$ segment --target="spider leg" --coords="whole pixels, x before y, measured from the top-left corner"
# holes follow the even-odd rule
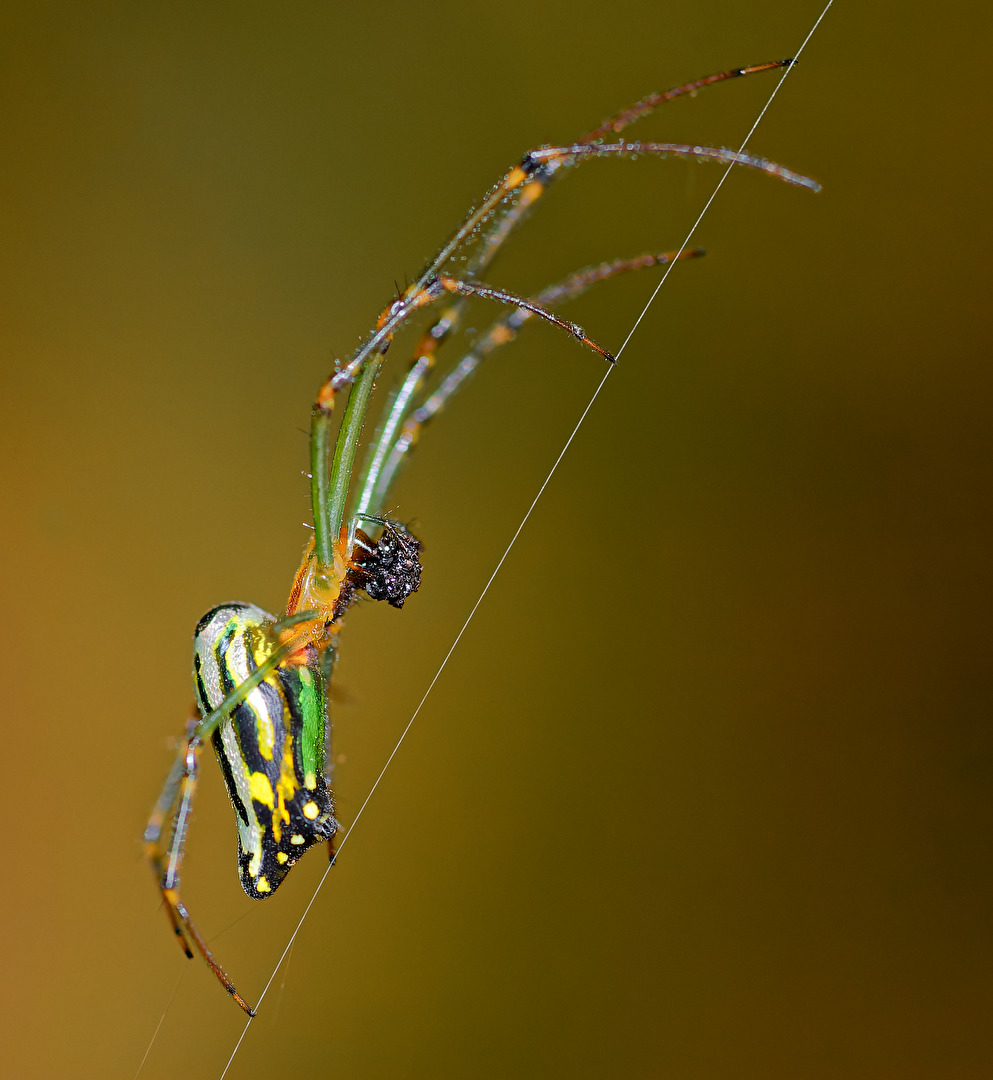
[[[358,436],[378,369],[397,329],[418,309],[437,299],[434,293],[439,282],[455,282],[439,273],[451,257],[470,243],[480,244],[467,264],[470,277],[489,263],[507,236],[561,168],[591,157],[648,155],[694,157],[754,168],[793,184],[819,190],[816,182],[764,159],[722,148],[673,143],[619,141],[610,145],[596,141],[603,125],[571,145],[532,150],[505,174],[457,228],[411,286],[382,312],[374,330],[345,365],[335,364],[335,371],[322,385],[312,410],[311,449],[311,493],[314,515],[316,565],[324,572],[333,566],[334,545],[340,535],[358,444]],[[646,98],[608,122],[607,130],[621,129],[665,101],[725,79],[784,66],[785,60],[745,69],[737,69]],[[423,363],[410,373],[406,391],[409,397],[430,365],[438,342],[458,320],[459,304],[448,309],[436,325],[435,341],[424,354]],[[349,411],[357,398],[353,418],[346,412],[330,468],[326,465],[330,450],[330,417],[338,392],[354,383],[357,392],[349,395]],[[473,293],[465,281],[460,288],[442,288],[459,296],[486,295],[485,286],[476,286]],[[364,505],[368,485],[364,483],[359,505]],[[511,208],[501,211],[502,206],[516,199]],[[498,299],[495,290],[489,290],[490,299]],[[591,345],[584,332],[579,338]],[[393,420],[400,414],[389,410]]]
[[[536,316],[564,330],[583,344],[597,352],[610,362],[614,362],[613,355],[589,337],[580,325],[554,315],[539,303],[521,297],[513,293],[442,275],[437,280],[438,286],[447,292],[462,296],[476,296],[512,306],[526,311],[532,316]]]
[[[185,778],[187,748],[200,719],[198,715],[194,715],[187,723],[186,733],[159,797],[148,821],[144,834],[144,854],[160,887],[165,875],[163,832],[167,819],[170,823],[170,831],[174,830],[176,822],[175,812],[179,794]],[[175,919],[173,909],[167,903],[167,912],[182,949],[189,959],[193,955],[180,924]]]
[[[621,141],[610,144],[598,143],[594,144],[578,143],[557,147],[548,147],[533,151],[530,156],[537,162],[563,161],[568,163],[585,158],[611,155],[632,156],[647,154],[662,157],[692,157],[748,167],[771,175],[787,183],[818,192],[821,188],[819,183],[767,159],[725,148],[677,143],[632,141]]]
[[[381,508],[384,492],[376,493],[377,480],[408,405],[433,363],[433,354],[458,314],[454,306],[438,320],[422,340],[403,382],[391,399],[364,472],[360,494],[351,516],[353,521],[368,514],[374,499],[377,509]],[[526,312],[526,317],[536,316],[564,330],[611,362],[615,360],[609,352],[590,338],[578,324],[560,318],[549,311],[540,303],[503,290],[439,274],[413,301],[415,308],[434,302],[445,292],[461,297],[479,297],[512,306],[516,312]],[[349,530],[349,549],[352,544],[355,529],[353,524]]]
[[[681,261],[703,257],[707,252],[702,248],[687,248],[680,252],[647,253],[633,258],[612,260],[576,272],[560,282],[545,288],[536,295],[535,300],[539,303],[550,306],[579,296],[597,283],[630,271],[666,265],[675,261]],[[519,321],[526,321],[525,315]]]
[[[187,958],[193,958],[193,947],[199,952],[227,992],[249,1016],[255,1016],[254,1011],[241,996],[214,956],[193,922],[180,894],[180,872],[198,778],[198,760],[203,744],[197,730],[200,725],[197,717],[187,724],[187,734],[145,831],[145,853],[156,877],[171,925]],[[171,815],[171,837],[167,850],[163,846],[163,825]]]
[[[249,1015],[255,1015],[216,960],[194,924],[180,894],[180,873],[198,777],[198,758],[205,741],[238,704],[242,702],[255,687],[301,646],[300,642],[292,638],[278,644],[267,659],[246,679],[233,689],[215,711],[203,719],[195,711],[187,723],[185,736],[146,826],[144,837],[144,852],[162,895],[168,917],[181,947],[188,958],[192,958],[194,949],[200,953],[227,991]],[[277,622],[273,628],[275,642],[297,624],[311,623],[315,612],[308,611]],[[165,842],[167,822],[169,842]]]
[[[402,383],[390,394],[383,418],[377,430],[363,470],[361,491],[352,517],[360,517],[368,512],[374,504],[379,511],[383,507],[383,492],[376,493],[377,480],[396,437],[398,429],[414,397],[420,390],[428,374],[434,365],[436,352],[457,324],[466,298],[462,297],[443,310],[422,336],[415,349]]]
[[[694,96],[698,90],[735,78],[770,71],[791,65],[795,60],[789,59],[753,65],[748,67],[731,69],[674,87],[666,91],[649,95],[618,113],[576,140],[577,144],[593,144],[612,133],[617,134],[633,122],[648,115],[661,105],[684,95]],[[536,171],[521,191],[518,201],[503,211],[500,221],[479,242],[477,251],[467,268],[471,274],[480,272],[487,266],[511,231],[522,221],[537,198],[544,193],[561,163],[551,163]]]
[[[459,301],[446,308],[421,339],[402,385],[392,396],[384,420],[377,434],[364,476],[362,491],[356,508],[365,513],[374,502],[373,489],[395,438],[398,427],[413,395],[418,391],[433,364],[436,351],[458,322],[463,302]],[[648,115],[660,106],[682,96],[694,96],[699,90],[732,79],[788,67],[796,61],[785,59],[727,70],[647,96],[608,119],[578,139],[576,144],[593,144],[612,134],[617,134],[632,123]],[[518,190],[516,201],[501,210],[499,220],[478,239],[476,250],[467,267],[470,276],[484,271],[515,227],[520,224],[533,204],[548,187],[562,161],[554,159],[533,171]],[[436,272],[443,263],[466,238],[466,225],[476,226],[476,212],[472,211],[467,221],[426,269],[425,273]],[[508,179],[515,177],[515,170],[511,170],[500,184],[507,186]],[[500,198],[510,198],[506,191]]]
[[[381,313],[376,330],[369,341],[349,363],[331,375],[322,386],[315,403],[315,408],[325,412],[333,411],[335,397],[340,391],[354,383],[374,352],[378,351],[380,358],[385,354],[397,330],[416,312],[438,301],[446,293],[462,296],[476,296],[515,306],[527,307],[530,303],[532,313],[543,318],[574,336],[581,342],[611,361],[611,355],[588,336],[584,330],[576,324],[557,317],[515,294],[438,273],[418,281]],[[573,152],[568,148],[562,148],[562,157]],[[604,148],[604,153],[610,153],[614,148]]]
[[[606,120],[601,125],[587,133],[578,141],[586,143],[591,143],[610,135],[618,133],[630,124],[654,111],[659,106],[679,97],[687,95],[694,96],[698,90],[731,79],[788,67],[797,62],[793,59],[789,58],[740,68],[731,69],[680,85],[665,91],[651,94]]]
[[[497,348],[514,340],[519,330],[532,316],[531,306],[522,305],[493,324],[487,332],[449,372],[435,391],[403,421],[402,427],[388,448],[378,443],[371,458],[364,488],[369,491],[369,504],[378,508],[382,506],[398,471],[410,450],[417,442],[424,427],[445,405],[485,358]],[[578,271],[565,279],[539,292],[531,303],[535,305],[550,306],[576,297],[599,282],[626,272],[703,256],[704,249],[694,248],[682,252],[650,253],[628,259],[618,259]]]
[[[532,150],[494,186],[482,202],[471,212],[413,285],[381,313],[375,330],[351,360],[326,380],[317,398],[316,407],[330,412],[335,393],[354,382],[372,355],[385,353],[397,328],[416,310],[424,305],[423,296],[439,278],[438,272],[454,253],[463,246],[506,198],[520,192],[517,212],[525,199],[530,206],[540,195],[545,180],[540,174],[592,157],[651,155],[696,158],[734,164],[764,172],[788,183],[819,191],[821,186],[815,181],[766,159],[726,148],[678,143],[621,141],[611,144],[578,142],[567,145]],[[495,252],[496,243],[483,241],[487,263]],[[470,272],[475,272],[483,263],[478,255],[470,262]],[[504,236],[502,227],[494,235]]]
[[[432,276],[469,240],[504,200],[519,191],[517,204],[506,215],[503,221],[481,241],[482,247],[468,266],[471,274],[487,265],[509,232],[541,194],[558,168],[596,149],[597,155],[618,152],[661,152],[686,156],[710,157],[771,172],[788,182],[819,189],[814,182],[766,161],[743,154],[732,156],[732,152],[710,147],[691,147],[673,143],[668,151],[648,150],[649,146],[663,146],[668,144],[646,144],[642,151],[625,151],[622,143],[617,149],[595,142],[605,133],[620,130],[666,101],[727,79],[782,67],[791,64],[788,60],[736,69],[677,87],[663,94],[652,95],[621,113],[567,147],[552,148],[552,154],[539,150],[531,151],[496,184],[442,247],[419,277],[420,285]]]
[[[311,448],[311,482],[314,511],[314,543],[318,567],[333,566],[334,542],[340,536],[361,428],[383,356],[397,329],[419,310],[435,303],[446,295],[473,296],[529,310],[532,315],[545,319],[611,361],[613,357],[577,324],[559,318],[538,305],[514,294],[441,274],[411,286],[380,315],[374,337],[379,343],[378,359],[365,358],[357,369],[357,358],[328,378],[322,386],[312,411]],[[354,380],[329,468],[326,464],[330,455],[330,420],[336,396]]]
[[[385,414],[377,430],[362,476],[362,485],[353,516],[353,521],[368,515],[371,507],[382,509],[383,500],[377,490],[377,481],[411,402],[421,386],[434,361],[434,352],[437,347],[438,339],[432,339],[429,331],[422,339],[410,363],[404,380],[391,394],[387,404]],[[443,325],[445,314],[431,328]],[[352,542],[351,536],[348,544],[351,550]]]

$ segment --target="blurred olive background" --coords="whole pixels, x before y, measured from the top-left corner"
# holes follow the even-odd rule
[[[991,1071],[990,421],[988,173],[987,5],[836,4],[749,145],[823,181],[821,196],[736,171],[696,234],[709,258],[677,268],[630,344],[347,845],[231,1069],[230,1077],[982,1077]],[[528,4],[117,3],[9,5],[3,20],[3,359],[5,762],[2,1021],[5,1076],[130,1078],[164,1014],[141,1077],[218,1077],[243,1023],[201,962],[186,963],[170,937],[139,843],[191,699],[190,632],[202,611],[226,599],[283,604],[309,521],[305,433],[315,388],[499,173],[531,146],[567,140],[644,93],[723,68],[793,54],[819,11],[819,1]],[[551,329],[536,325],[485,370],[429,432],[396,493],[396,510],[424,539],[424,586],[401,613],[366,603],[348,616],[334,722],[340,816],[350,822],[603,372],[600,361]],[[720,174],[716,166],[646,160],[591,162],[554,190],[486,278],[525,294],[599,259],[678,246]],[[256,999],[325,865],[313,853],[268,905],[250,903],[238,886],[232,818],[214,762],[207,761],[186,863],[185,898],[242,991]],[[635,129],[639,136],[738,146],[775,80],[762,75],[673,104]],[[658,278],[651,272],[606,284],[568,310],[607,346],[619,346]]]

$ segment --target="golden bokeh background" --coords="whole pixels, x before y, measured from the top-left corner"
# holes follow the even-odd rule
[[[819,196],[737,171],[697,233],[709,258],[677,268],[625,352],[349,841],[228,1075],[370,1078],[505,1077],[984,1077],[991,1074],[991,509],[989,291],[988,5],[926,6],[836,4],[748,145],[825,183]],[[530,146],[566,140],[647,92],[722,68],[795,53],[820,7],[808,2],[342,5],[48,3],[9,5],[3,35],[2,249],[4,722],[3,1075],[20,1078],[133,1077],[161,1018],[141,1078],[217,1078],[243,1025],[200,961],[186,963],[170,939],[139,841],[190,700],[190,634],[204,609],[235,597],[279,608],[305,541],[307,411],[316,386],[499,173]],[[598,360],[539,325],[485,370],[427,435],[395,498],[425,542],[424,587],[401,613],[367,603],[348,617],[334,732],[341,817],[351,821],[603,372]],[[647,161],[588,163],[544,201],[487,278],[525,294],[597,260],[678,245],[721,173],[715,166]],[[266,906],[240,892],[231,817],[214,763],[207,762],[187,859],[186,899],[242,991],[256,999],[324,867],[312,854]],[[673,104],[635,129],[639,136],[738,146],[775,80],[762,75]],[[603,285],[569,310],[609,347],[619,345],[658,278],[648,273]]]

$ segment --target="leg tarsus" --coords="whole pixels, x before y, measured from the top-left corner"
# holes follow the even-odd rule
[[[606,120],[599,126],[586,134],[580,142],[593,142],[619,132],[635,121],[648,115],[661,105],[681,96],[694,96],[698,90],[727,80],[791,66],[797,61],[792,58],[749,66],[731,69],[671,88],[663,92],[651,94]]]

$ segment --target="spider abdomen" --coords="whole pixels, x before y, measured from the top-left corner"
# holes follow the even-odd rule
[[[239,869],[243,888],[250,897],[263,900],[272,894],[301,855],[309,848],[334,836],[336,829],[333,796],[325,772],[328,721],[323,678],[318,666],[285,661],[240,702],[210,736],[236,816],[239,839]],[[254,604],[230,603],[212,609],[198,622],[194,642],[194,681],[200,713],[205,718],[270,655],[278,643],[273,630],[275,618]]]

